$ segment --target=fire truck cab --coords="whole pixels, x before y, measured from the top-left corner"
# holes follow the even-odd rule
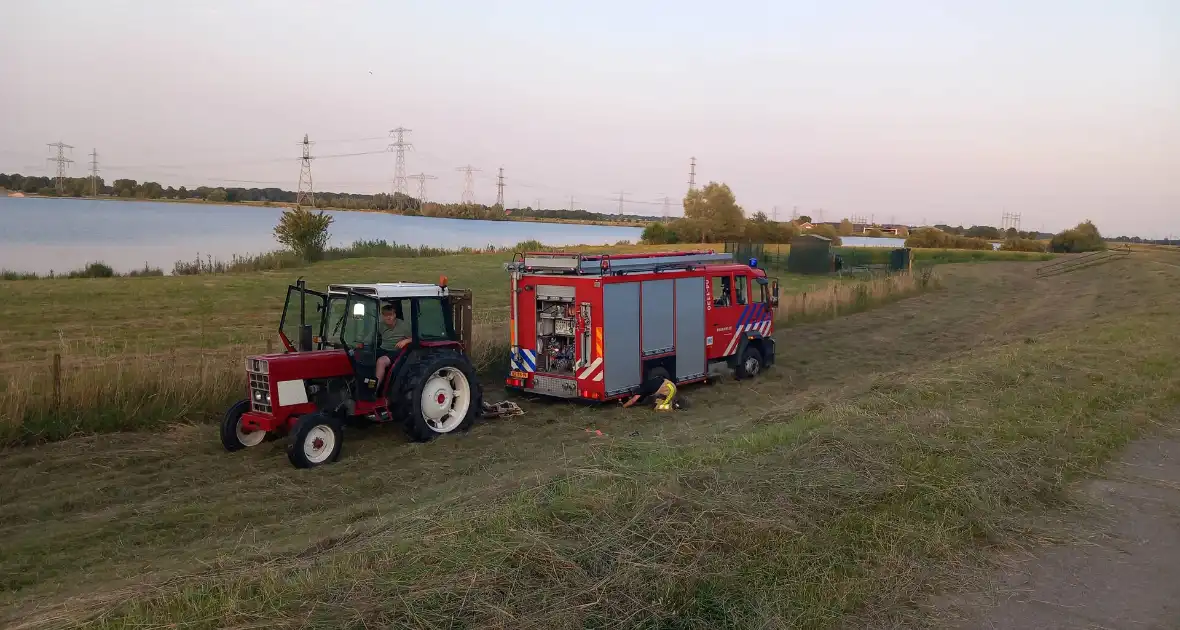
[[[778,284],[751,260],[748,265],[734,262],[731,255],[707,250],[626,255],[587,255],[572,253],[519,253],[505,267],[511,277],[511,370],[507,383],[508,389],[564,398],[603,401],[623,398],[636,391],[647,378],[662,377],[681,384],[705,380],[716,368],[727,367],[739,378],[753,377],[775,361],[774,313],[778,303]]]

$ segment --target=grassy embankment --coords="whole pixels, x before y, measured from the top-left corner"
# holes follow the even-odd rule
[[[947,289],[849,317],[800,326],[780,333],[782,363],[755,381],[692,389],[693,409],[670,417],[652,412],[532,404],[519,420],[481,424],[467,437],[410,446],[383,432],[352,437],[342,462],[305,474],[287,468],[278,443],[227,456],[206,427],[179,427],[170,433],[120,434],[10,450],[0,463],[7,507],[0,519],[0,560],[6,620],[32,628],[88,624],[93,628],[192,627],[749,628],[946,625],[921,608],[933,592],[964,587],[995,549],[1046,539],[1030,516],[1065,503],[1068,483],[1094,471],[1122,445],[1156,423],[1175,424],[1180,398],[1180,364],[1171,344],[1180,330],[1176,267],[1123,261],[1037,281],[1028,265],[949,266]],[[231,308],[242,312],[258,306],[248,292],[235,290]],[[182,293],[210,280],[193,278],[173,289]],[[263,283],[283,280],[240,277],[213,280]],[[588,424],[604,430],[600,439],[581,431]]]
[[[214,420],[244,390],[242,358],[278,345],[275,332],[287,284],[294,282],[295,271],[279,271],[212,275],[0,283],[0,289],[12,298],[0,306],[0,315],[10,331],[7,351],[0,365],[0,443],[56,440],[76,433],[148,428],[182,422]],[[311,287],[344,280],[360,282],[398,279],[431,282],[446,274],[452,286],[475,289],[475,344],[470,352],[477,367],[493,384],[504,376],[507,353],[507,276],[501,265],[510,258],[506,253],[433,256],[425,250],[406,250],[401,254],[422,253],[424,258],[405,257],[341,259],[299,268]],[[921,274],[874,278],[860,283],[812,277],[784,277],[782,321],[817,319],[861,310],[935,286],[937,279]],[[60,382],[54,381],[51,356],[61,354]],[[615,251],[634,251],[634,246],[606,248]]]

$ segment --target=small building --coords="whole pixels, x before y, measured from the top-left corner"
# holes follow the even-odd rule
[[[792,241],[787,263],[787,270],[792,273],[815,274],[826,274],[831,272],[833,268],[833,261],[831,249],[831,239],[815,234],[806,234],[795,237]]]

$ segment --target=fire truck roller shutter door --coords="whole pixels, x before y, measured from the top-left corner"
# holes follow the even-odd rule
[[[604,388],[607,395],[613,395],[639,385],[641,381],[640,332],[640,282],[626,282],[622,283],[603,283]]]
[[[700,277],[693,278],[680,278],[675,281],[675,325],[676,369],[675,380],[681,381],[706,375],[705,318],[705,279]]]
[[[642,282],[642,352],[644,356],[662,354],[673,351],[674,346],[674,307],[673,294],[674,280],[664,280],[646,281]]]

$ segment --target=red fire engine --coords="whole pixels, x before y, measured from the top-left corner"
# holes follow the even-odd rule
[[[506,384],[511,389],[570,399],[611,400],[631,395],[647,378],[662,377],[681,384],[705,380],[713,370],[727,365],[740,378],[750,377],[774,362],[773,315],[778,302],[778,284],[751,260],[749,264],[735,264],[730,254],[703,250],[625,255],[584,255],[573,253],[519,253],[505,266],[511,277],[511,372]]]

